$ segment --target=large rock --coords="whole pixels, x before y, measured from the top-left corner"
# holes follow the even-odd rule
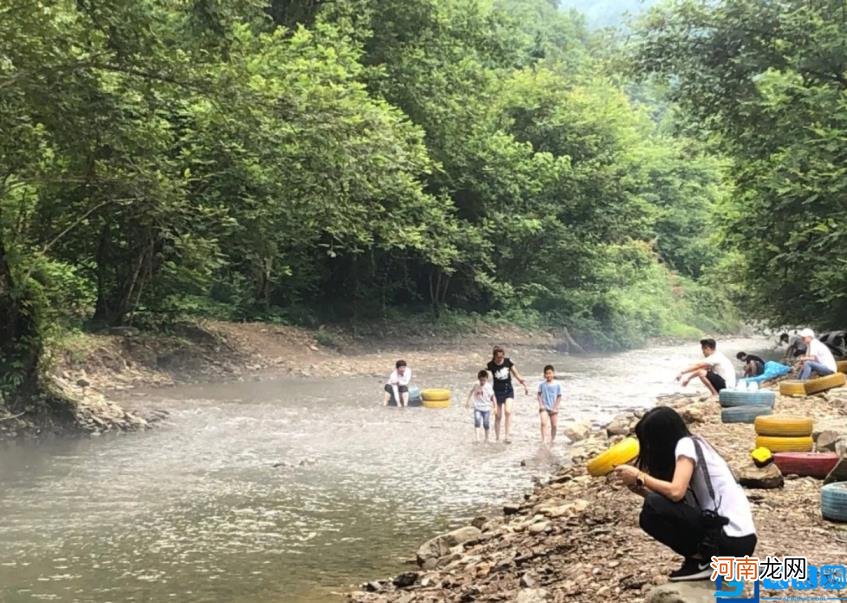
[[[529,526],[528,531],[533,534],[539,534],[547,531],[550,526],[550,522],[546,521],[542,521],[534,523]]]
[[[847,436],[842,436],[839,432],[832,430],[826,430],[817,434],[815,440],[816,449],[818,452],[827,451],[835,452],[838,441],[843,438],[847,441]]]
[[[695,581],[693,582],[685,582],[669,583],[655,588],[649,593],[645,599],[645,603],[713,603],[716,601],[715,594],[715,586],[713,582],[709,581]]]
[[[696,404],[692,404],[683,409],[680,414],[684,422],[688,425],[696,423],[700,423],[704,421],[706,414],[706,410],[702,404],[698,403]]]
[[[831,471],[824,480],[824,485],[831,483],[847,481],[847,458],[841,458],[836,466]]]
[[[634,417],[627,415],[618,415],[605,427],[608,437],[623,435],[625,436],[630,434],[634,426]]]
[[[569,439],[572,442],[583,440],[589,436],[592,428],[590,422],[583,420],[571,420],[559,426],[559,432]]]
[[[407,588],[413,585],[417,582],[419,575],[417,572],[405,572],[400,574],[393,579],[393,583],[395,587],[400,588]]]
[[[520,591],[515,599],[516,603],[545,603],[548,599],[548,593],[545,589],[539,588],[525,588]]]
[[[514,515],[519,513],[522,507],[519,503],[506,503],[503,508],[503,514],[507,516]]]
[[[556,518],[568,515],[573,515],[581,513],[587,509],[590,504],[588,501],[581,499],[577,499],[560,505],[549,505],[543,506],[538,510],[541,514],[551,518]]]
[[[822,417],[815,420],[815,432],[833,431],[842,434],[847,434],[847,417],[839,416],[829,416],[827,417]]]
[[[762,468],[758,468],[754,466],[745,466],[737,469],[736,471],[739,483],[743,486],[750,488],[772,489],[782,487],[784,483],[783,475],[775,464],[772,463]]]
[[[482,534],[481,530],[472,526],[466,526],[438,536],[426,542],[420,546],[417,552],[417,562],[422,567],[434,567],[434,563],[440,558],[450,553],[452,548],[470,541],[478,540]]]

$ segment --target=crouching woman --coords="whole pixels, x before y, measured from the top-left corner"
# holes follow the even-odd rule
[[[634,428],[641,448],[637,466],[624,465],[615,469],[619,479],[633,491],[644,497],[639,526],[649,535],[685,558],[682,566],[670,574],[670,581],[707,579],[711,573],[711,556],[741,556],[753,554],[757,541],[750,505],[742,488],[737,484],[727,463],[704,439],[691,435],[679,414],[670,407],[657,407],[647,412]]]

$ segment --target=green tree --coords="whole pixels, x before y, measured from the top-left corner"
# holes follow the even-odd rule
[[[844,326],[847,314],[843,248],[847,234],[838,226],[847,216],[843,200],[847,180],[844,169],[847,110],[844,99],[847,31],[841,2],[800,2],[761,3],[750,0],[731,0],[714,4],[679,0],[646,16],[633,49],[635,70],[642,75],[664,78],[672,100],[680,105],[680,114],[733,160],[734,195],[719,210],[725,216],[726,240],[744,259],[747,309],[774,324],[814,324],[820,327]]]

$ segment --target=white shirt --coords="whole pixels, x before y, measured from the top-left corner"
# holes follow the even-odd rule
[[[404,386],[408,386],[410,382],[412,377],[412,373],[411,369],[407,366],[403,374],[401,376],[396,369],[392,372],[388,380],[388,384],[393,385]]]
[[[705,358],[705,361],[717,375],[721,376],[724,380],[728,389],[733,389],[736,385],[736,375],[734,367],[731,361],[719,351],[714,351],[711,355]]]
[[[817,338],[813,338],[808,346],[807,355],[815,357],[816,361],[827,367],[834,372],[837,372],[837,365],[833,355],[829,348]]]
[[[480,386],[478,382],[472,390],[471,396],[473,404],[474,410],[487,411],[492,410],[492,400],[494,397],[494,392],[490,383],[485,383],[485,386]]]
[[[675,452],[676,458],[685,457],[691,459],[695,465],[690,485],[701,507],[710,510],[717,508],[718,514],[729,519],[729,523],[723,529],[728,536],[738,537],[756,533],[749,502],[742,488],[736,481],[728,465],[712,447],[700,440],[701,447],[705,463],[710,476],[717,503],[710,497],[702,472],[698,466],[697,456],[692,437],[684,437],[677,443]]]

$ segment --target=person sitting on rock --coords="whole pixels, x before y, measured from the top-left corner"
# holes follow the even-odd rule
[[[682,380],[682,385],[686,386],[695,376],[705,385],[712,395],[716,395],[725,388],[733,389],[736,385],[736,377],[735,370],[730,360],[722,353],[716,350],[717,345],[714,339],[707,338],[700,340],[701,348],[704,360],[688,367],[679,373],[676,378],[677,382]]]
[[[737,353],[736,358],[744,365],[743,378],[759,376],[764,373],[765,367],[765,362],[761,357],[743,352],[743,351]]]
[[[409,393],[408,387],[412,377],[412,370],[408,368],[405,360],[399,359],[395,364],[395,369],[391,374],[384,388],[385,392],[384,405],[387,406],[393,397],[399,407],[405,407],[408,402]]]
[[[752,556],[758,541],[749,502],[726,462],[707,441],[690,433],[680,415],[671,407],[661,406],[650,410],[636,423],[635,431],[640,447],[638,466],[624,465],[617,467],[615,472],[620,481],[644,499],[639,524],[646,533],[684,558],[682,566],[670,574],[671,581],[708,579],[712,572],[710,561],[712,556]]]
[[[799,335],[806,347],[806,354],[799,359],[803,362],[799,378],[801,380],[807,380],[811,378],[813,372],[820,376],[824,376],[832,374],[837,371],[837,364],[831,351],[826,345],[816,338],[813,329],[805,328],[800,331]]]

